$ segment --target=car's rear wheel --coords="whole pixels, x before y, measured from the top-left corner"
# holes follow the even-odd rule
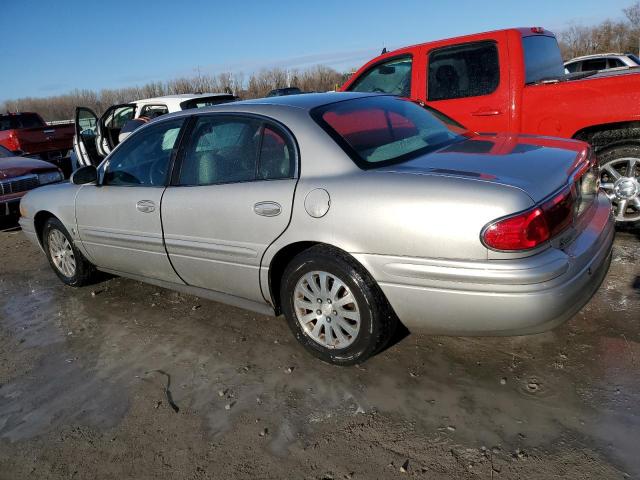
[[[56,218],[49,218],[46,222],[43,229],[42,236],[43,246],[47,257],[52,268],[56,274],[65,284],[76,287],[82,286],[90,283],[95,271],[93,265],[87,261],[80,251],[76,248],[68,232],[62,223]]]
[[[351,365],[363,362],[386,344],[393,334],[397,320],[375,280],[352,258],[340,250],[319,245],[303,252],[291,261],[284,272],[281,293],[281,304],[290,327],[296,338],[310,353],[327,362],[339,365]]]
[[[634,226],[640,224],[640,146],[634,145],[623,145],[604,151],[598,155],[601,175],[601,186],[609,197],[613,205],[617,225]]]

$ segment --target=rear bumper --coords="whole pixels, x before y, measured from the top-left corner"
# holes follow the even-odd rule
[[[515,260],[491,260],[480,262],[451,261],[370,255],[354,255],[376,279],[399,318],[410,329],[439,334],[468,335],[520,335],[537,333],[551,329],[573,316],[588,302],[602,282],[608,270],[615,230],[609,201],[601,194],[585,220],[585,227],[572,243],[563,249],[549,248],[538,254]]]

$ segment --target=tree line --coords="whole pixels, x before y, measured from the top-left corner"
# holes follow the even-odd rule
[[[588,54],[612,52],[623,53],[639,53],[640,45],[640,2],[636,2],[623,10],[623,18],[619,20],[607,19],[598,24],[589,26],[581,25],[573,25],[558,34],[559,43],[565,60]]]
[[[46,121],[72,119],[76,105],[90,107],[99,115],[111,105],[164,95],[203,92],[223,92],[232,93],[244,99],[264,97],[270,90],[294,85],[305,91],[325,91],[334,90],[348,78],[348,74],[341,73],[322,64],[303,71],[294,71],[278,68],[266,69],[250,75],[247,80],[242,73],[223,72],[216,75],[201,74],[164,81],[150,82],[141,86],[101,90],[77,89],[62,95],[46,97],[29,97],[12,100],[7,100],[0,104],[0,112],[9,111],[34,111],[40,113]],[[640,0],[623,10],[624,17],[619,20],[605,20],[598,24],[589,26],[574,25],[556,34],[565,60],[581,55],[607,52],[638,53],[640,46]]]
[[[249,76],[246,80],[243,74],[227,72],[212,75],[199,73],[195,75],[176,78],[163,82],[157,81],[138,86],[115,89],[103,89],[99,91],[84,89],[77,89],[62,95],[43,97],[28,97],[0,102],[0,112],[36,111],[47,121],[73,119],[75,106],[89,107],[100,115],[111,105],[130,102],[135,100],[173,94],[197,93],[232,93],[244,99],[265,97],[272,89],[295,86],[304,91],[313,91],[320,92],[334,90],[344,82],[348,76],[326,66],[319,65],[302,71],[277,68],[265,69]]]

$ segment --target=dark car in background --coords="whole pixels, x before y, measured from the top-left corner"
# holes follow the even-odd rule
[[[26,192],[42,185],[54,183],[62,181],[64,177],[62,172],[59,168],[52,164],[41,160],[16,156],[10,151],[4,147],[0,146],[0,218],[12,215],[17,215],[19,211],[19,202]]]

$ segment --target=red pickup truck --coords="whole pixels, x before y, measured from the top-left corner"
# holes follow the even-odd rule
[[[595,148],[601,168],[601,184],[615,205],[617,222],[633,223],[640,222],[640,68],[603,72],[584,72],[565,74],[561,55],[556,38],[551,32],[538,27],[495,31],[420,44],[385,53],[367,63],[348,80],[340,90],[390,93],[420,101],[450,116],[476,132],[507,132],[565,137],[589,142]]]
[[[75,131],[73,123],[51,126],[47,125],[38,113],[23,112],[4,114],[0,115],[0,144],[17,155],[36,157],[53,163],[62,168],[64,160],[72,148]]]

